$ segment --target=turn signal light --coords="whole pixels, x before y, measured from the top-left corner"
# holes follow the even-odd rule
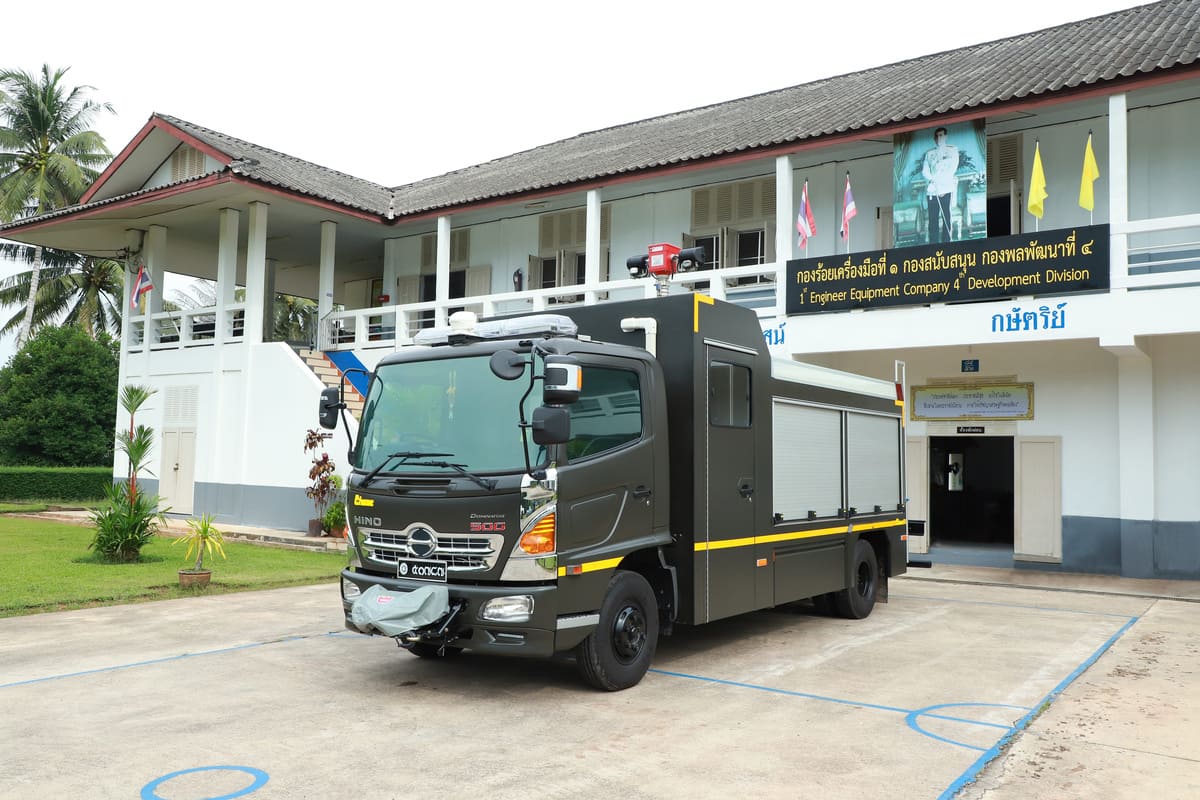
[[[554,513],[549,513],[541,519],[528,531],[522,534],[519,545],[522,551],[531,555],[540,555],[551,554],[555,552],[556,517]]]

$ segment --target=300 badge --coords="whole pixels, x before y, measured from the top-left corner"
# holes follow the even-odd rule
[[[445,563],[437,560],[401,559],[397,563],[397,577],[404,578],[440,582],[446,583],[447,579],[447,567]]]

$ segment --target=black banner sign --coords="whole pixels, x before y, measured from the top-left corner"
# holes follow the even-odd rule
[[[787,261],[787,311],[788,315],[852,309],[925,304],[1030,295],[1044,295],[1109,289],[1109,226],[1105,224],[981,239]]]

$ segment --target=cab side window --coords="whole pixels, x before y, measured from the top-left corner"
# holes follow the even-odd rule
[[[572,437],[567,444],[568,457],[573,461],[609,451],[640,439],[642,435],[642,407],[640,387],[637,374],[629,370],[600,367],[589,367],[584,370],[582,391],[578,399],[570,407]]]

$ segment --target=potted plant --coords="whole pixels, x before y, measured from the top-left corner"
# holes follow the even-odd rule
[[[196,559],[193,567],[178,570],[179,582],[180,587],[205,587],[210,583],[211,571],[203,567],[203,560],[206,552],[210,555],[219,554],[222,558],[226,558],[223,548],[223,533],[213,525],[213,518],[211,514],[205,514],[198,520],[190,518],[187,522],[189,531],[171,544],[186,542],[188,546],[184,559],[190,559],[194,551]]]
[[[331,535],[340,538],[344,538],[347,524],[346,519],[346,509],[344,501],[339,499],[331,503],[328,508],[323,519],[324,523],[324,529]]]
[[[315,515],[308,523],[308,536],[322,536],[325,530],[324,519],[327,508],[334,499],[338,490],[338,477],[334,473],[336,466],[327,453],[322,451],[319,457],[316,452],[322,448],[324,441],[333,435],[309,428],[306,434],[304,450],[312,454],[309,474],[310,484],[304,493],[314,504]]]

